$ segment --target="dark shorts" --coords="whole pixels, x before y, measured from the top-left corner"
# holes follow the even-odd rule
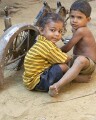
[[[53,66],[47,69],[42,73],[40,77],[40,81],[36,86],[34,89],[34,90],[41,91],[46,91],[46,93],[49,89],[49,86],[55,83],[60,80],[64,73],[63,72],[59,65],[53,65]]]

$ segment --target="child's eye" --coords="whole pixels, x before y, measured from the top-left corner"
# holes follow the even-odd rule
[[[80,16],[78,16],[78,19],[82,19],[82,17]]]
[[[72,15],[70,15],[70,18],[74,18],[74,16]]]
[[[53,32],[55,32],[55,29],[49,29]]]
[[[63,32],[63,30],[60,30],[59,33],[62,34]]]

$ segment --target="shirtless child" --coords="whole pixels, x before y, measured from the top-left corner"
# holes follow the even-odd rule
[[[65,86],[65,85],[73,80],[73,81],[82,82],[87,82],[89,81],[92,74],[95,68],[96,58],[96,43],[91,31],[89,29],[87,26],[88,22],[90,22],[91,18],[90,17],[91,11],[91,7],[89,3],[85,1],[76,1],[71,5],[70,12],[70,21],[72,28],[73,36],[71,40],[65,45],[61,48],[63,52],[67,52],[69,51],[74,47],[73,51],[73,55],[72,66],[63,76],[57,83],[55,83],[49,87],[49,94],[52,96],[54,96],[58,94],[61,88]]]

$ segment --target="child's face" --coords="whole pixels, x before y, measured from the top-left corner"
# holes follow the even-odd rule
[[[46,27],[41,30],[41,35],[45,36],[46,38],[47,39],[51,41],[53,44],[54,42],[54,44],[62,38],[62,34],[64,30],[63,25],[63,23],[61,21],[55,22],[52,21],[50,22],[44,26]]]
[[[85,14],[82,13],[82,12],[74,10],[73,9],[70,13],[70,23],[73,29],[77,30],[77,29],[81,27],[85,27],[90,20],[90,17],[86,17]]]

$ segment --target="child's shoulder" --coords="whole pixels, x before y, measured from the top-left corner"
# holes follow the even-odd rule
[[[79,31],[86,30],[90,29],[89,28],[85,26],[86,27],[81,27],[77,29]]]
[[[81,27],[77,29],[76,32],[80,34],[85,34],[90,32],[89,28],[87,27]]]

